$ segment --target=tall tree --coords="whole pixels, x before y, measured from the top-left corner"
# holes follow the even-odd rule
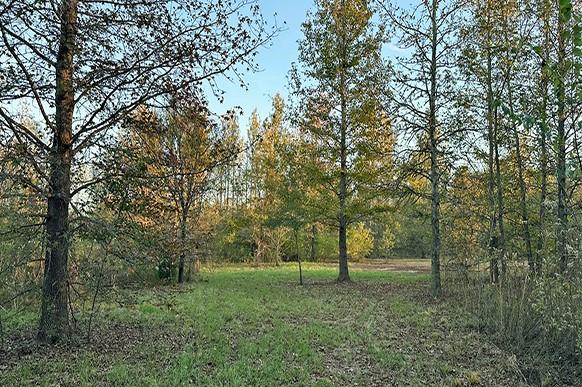
[[[374,26],[373,13],[367,0],[316,0],[316,9],[303,24],[304,37],[300,44],[299,65],[292,72],[293,92],[300,104],[297,116],[302,118],[298,124],[314,147],[314,178],[327,193],[327,211],[336,214],[334,222],[338,230],[339,270],[338,282],[349,282],[347,235],[348,226],[372,210],[374,202],[379,200],[377,191],[372,189],[380,177],[380,170],[385,178],[389,178],[389,169],[381,170],[387,165],[393,140],[387,113],[387,101],[388,93],[385,87],[389,69],[380,55],[384,31]]]
[[[556,138],[556,158],[557,168],[556,172],[558,197],[557,214],[558,223],[557,234],[557,250],[560,272],[564,273],[567,269],[568,262],[567,241],[568,218],[567,203],[567,149],[568,135],[566,126],[568,117],[567,104],[567,78],[570,71],[571,63],[567,58],[567,47],[569,38],[567,30],[567,23],[571,19],[572,9],[572,4],[571,0],[557,0],[558,12],[556,29],[557,49],[555,67],[555,83],[557,127]]]
[[[10,130],[30,152],[28,160],[43,176],[46,186],[41,193],[47,197],[46,233],[47,239],[41,313],[38,335],[39,341],[56,342],[68,336],[69,328],[68,299],[68,261],[71,236],[69,211],[73,197],[101,178],[84,181],[73,167],[91,159],[89,148],[107,138],[107,132],[140,105],[158,103],[162,96],[179,93],[196,94],[202,82],[214,84],[217,76],[228,73],[240,78],[241,70],[247,67],[254,68],[253,53],[276,33],[261,18],[257,4],[253,1],[128,0],[123,2],[75,0],[59,0],[41,1],[16,0],[3,3],[0,13],[0,119],[4,130]],[[14,119],[14,107],[20,102],[31,103],[45,130],[38,136]]]
[[[506,271],[506,252],[505,211],[500,154],[500,147],[502,127],[499,109],[507,81],[504,60],[505,35],[511,33],[508,23],[510,15],[515,12],[517,5],[515,1],[489,1],[475,0],[469,2],[471,17],[465,29],[464,60],[464,66],[479,85],[484,96],[483,105],[486,126],[485,133],[488,148],[486,152],[487,160],[489,211],[489,239],[490,277],[492,282],[498,282],[500,277],[499,263],[501,263],[501,275]]]
[[[548,194],[548,180],[549,158],[548,146],[550,130],[550,125],[548,117],[549,91],[549,77],[548,68],[550,60],[550,50],[551,52],[550,37],[551,0],[541,0],[537,12],[539,16],[541,34],[540,67],[538,82],[539,84],[540,102],[536,106],[535,113],[538,118],[540,155],[540,186],[539,219],[538,236],[536,250],[536,273],[539,274],[543,271],[542,264],[545,247],[546,201]]]
[[[412,51],[408,57],[399,58],[395,83],[396,91],[394,101],[398,109],[398,123],[402,131],[418,142],[420,151],[412,151],[412,159],[417,161],[414,170],[422,176],[426,176],[430,184],[431,222],[431,240],[432,293],[437,297],[441,292],[440,264],[441,250],[441,180],[443,170],[443,144],[458,132],[453,126],[445,127],[446,119],[443,107],[451,105],[454,101],[453,89],[451,81],[453,63],[458,45],[456,41],[456,15],[460,11],[462,3],[431,0],[425,1],[411,11],[403,10],[382,2],[385,17],[394,26],[399,45],[405,50]],[[428,172],[423,166],[428,163]]]

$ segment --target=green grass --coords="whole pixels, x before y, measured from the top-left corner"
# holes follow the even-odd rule
[[[0,365],[0,385],[110,385],[163,386],[198,385],[204,386],[349,385],[519,385],[518,373],[507,360],[509,355],[493,347],[471,329],[468,317],[445,301],[437,302],[428,296],[429,278],[427,274],[355,270],[351,273],[354,284],[338,285],[334,283],[336,272],[334,268],[309,264],[305,268],[306,286],[299,287],[295,265],[287,265],[277,268],[222,267],[200,274],[203,280],[182,287],[170,286],[134,291],[121,291],[122,305],[112,301],[101,303],[92,342],[73,348],[42,349]],[[13,325],[21,328],[29,320]]]

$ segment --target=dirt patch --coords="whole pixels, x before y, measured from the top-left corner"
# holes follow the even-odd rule
[[[405,273],[429,273],[431,269],[430,262],[429,260],[416,259],[412,260],[408,259],[390,259],[386,260],[366,260],[359,262],[350,262],[350,269],[366,271],[404,272]],[[333,267],[337,266],[337,263],[333,262],[326,262],[321,265],[329,267]]]

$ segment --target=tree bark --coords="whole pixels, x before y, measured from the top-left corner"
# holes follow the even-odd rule
[[[72,140],[72,131],[74,108],[73,60],[77,33],[77,0],[62,0],[60,7],[60,16],[61,30],[56,65],[55,122],[53,141],[49,157],[50,169],[49,193],[46,223],[47,243],[44,265],[44,275],[41,305],[41,313],[37,337],[40,342],[55,343],[68,338],[70,332],[68,302],[68,259],[70,243],[69,226],[69,206],[71,190],[71,165],[73,157]]]
[[[294,230],[295,236],[295,245],[297,258],[298,262],[299,276],[299,282],[301,286],[303,286],[303,282],[302,267],[300,253],[298,238],[298,230],[296,229]]]
[[[548,77],[546,73],[549,59],[549,51],[550,37],[549,22],[551,6],[548,0],[544,0],[541,18],[542,18],[544,35],[543,54],[542,62],[540,70],[540,91],[542,95],[540,110],[541,123],[540,124],[540,150],[541,154],[540,159],[541,187],[540,192],[539,215],[539,233],[537,241],[535,271],[537,275],[541,275],[543,268],[543,256],[545,248],[545,240],[544,236],[546,221],[546,204],[548,181],[548,151],[547,144],[549,129],[547,110],[549,89]]]
[[[347,166],[346,151],[346,132],[344,119],[345,113],[345,102],[342,102],[341,147],[341,167],[340,176],[339,199],[339,214],[338,218],[339,226],[338,240],[339,254],[339,271],[338,282],[346,282],[350,281],[348,265],[347,240],[346,198],[347,194],[347,174],[346,170]]]
[[[558,29],[556,34],[558,41],[558,51],[557,60],[558,76],[556,82],[557,112],[557,134],[556,138],[557,146],[557,173],[558,207],[557,212],[558,218],[557,241],[557,252],[559,259],[559,268],[561,273],[565,273],[568,265],[567,246],[567,226],[568,220],[567,216],[566,167],[566,105],[565,83],[566,73],[566,44],[563,37],[564,23],[561,14],[558,18]]]
[[[528,265],[531,274],[536,272],[534,257],[532,250],[532,244],[529,223],[529,217],[526,198],[526,185],[524,175],[524,169],[521,150],[521,145],[517,126],[514,122],[514,114],[511,82],[509,80],[508,84],[508,96],[514,139],[516,150],[516,157],[518,169],[518,173],[520,197],[521,216],[523,225],[524,239],[526,246],[526,250]]]
[[[184,210],[180,220],[180,236],[179,234],[180,242],[180,252],[178,272],[178,283],[184,283],[185,262],[186,254],[187,230],[187,221],[188,213]]]
[[[431,259],[432,283],[432,291],[434,296],[439,296],[441,292],[440,263],[440,250],[441,246],[440,225],[440,175],[438,163],[437,122],[437,46],[437,16],[438,0],[432,0],[431,19],[432,28],[431,41],[431,62],[430,73],[431,81],[429,103],[429,133],[430,149],[431,169],[430,173],[431,191],[431,213],[432,244]]]
[[[490,259],[490,279],[492,283],[497,283],[499,275],[497,252],[497,217],[495,201],[494,161],[494,148],[493,111],[494,100],[492,82],[492,56],[490,47],[487,47],[487,77],[486,81],[487,95],[487,124],[488,154],[488,193],[490,217],[489,234],[489,242],[488,251]]]
[[[348,263],[347,246],[347,227],[345,223],[345,217],[342,219],[340,219],[339,232],[339,271],[338,282],[350,282]]]
[[[338,238],[339,256],[339,271],[338,282],[350,282],[348,263],[347,242],[347,223],[346,212],[347,190],[347,142],[348,118],[346,94],[346,71],[348,64],[346,63],[347,59],[346,45],[343,41],[340,75],[340,97],[341,111],[340,134],[340,170],[339,193],[339,212],[338,216],[339,228]],[[342,0],[342,12],[345,3]]]
[[[496,195],[497,200],[498,214],[497,212],[498,220],[499,237],[498,242],[498,249],[500,253],[501,261],[501,272],[502,280],[505,275],[507,270],[505,243],[504,212],[505,212],[504,203],[503,189],[499,153],[499,124],[497,108],[496,106],[494,109],[494,148],[495,170],[495,176],[497,188]]]

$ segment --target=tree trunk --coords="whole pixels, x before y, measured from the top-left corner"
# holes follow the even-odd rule
[[[542,97],[540,112],[541,121],[540,126],[540,139],[541,157],[540,162],[541,186],[539,212],[539,233],[537,241],[535,271],[538,276],[542,273],[543,254],[545,249],[544,236],[546,220],[546,204],[548,181],[548,153],[547,142],[549,130],[549,126],[547,112],[548,96],[549,92],[548,77],[546,73],[549,57],[549,46],[550,42],[549,29],[549,22],[551,6],[548,0],[545,0],[543,4],[542,16],[544,33],[543,56],[540,72],[540,86]]]
[[[342,132],[341,136],[342,140],[341,153],[341,161],[340,184],[339,196],[340,200],[339,215],[339,238],[338,242],[339,252],[339,271],[338,282],[350,282],[348,265],[347,238],[346,202],[347,182],[346,164],[345,133],[345,127],[342,122]]]
[[[539,216],[540,220],[538,234],[538,241],[536,251],[536,274],[540,275],[542,272],[543,253],[545,248],[544,237],[546,218],[546,199],[548,191],[548,147],[547,142],[549,129],[547,108],[548,106],[548,76],[545,74],[549,59],[549,23],[546,8],[542,17],[544,20],[544,56],[540,71],[540,87],[542,95],[542,104],[540,108],[541,123],[540,124],[540,143],[541,153],[540,166],[541,180],[540,201]],[[545,2],[547,9],[549,9],[549,5]]]
[[[180,219],[180,233],[179,237],[180,241],[180,252],[178,272],[178,283],[184,283],[185,260],[186,256],[187,230],[187,219],[188,215],[187,211],[183,211],[183,213]]]
[[[431,169],[430,173],[431,191],[431,213],[432,244],[431,259],[432,283],[432,291],[434,296],[439,296],[441,292],[440,263],[440,249],[441,245],[440,226],[440,190],[439,188],[440,176],[438,165],[437,132],[437,53],[437,14],[438,0],[432,0],[431,19],[432,28],[431,45],[431,81],[429,103],[429,135],[430,147]]]
[[[347,175],[346,170],[347,166],[346,153],[346,144],[345,126],[342,119],[341,148],[341,164],[340,181],[339,198],[340,202],[339,209],[339,238],[338,242],[339,252],[339,271],[338,282],[350,282],[348,265],[347,238],[346,202],[347,190]],[[344,114],[342,110],[342,117]]]
[[[556,139],[557,147],[557,173],[558,207],[557,252],[559,259],[559,268],[561,273],[566,273],[568,263],[567,248],[567,206],[566,202],[567,198],[566,185],[566,130],[565,126],[566,120],[566,100],[565,89],[566,67],[566,46],[563,35],[564,27],[564,22],[561,14],[558,19],[558,29],[557,33],[558,45],[558,56],[557,60],[558,76],[556,80],[557,112],[557,135]]]
[[[488,193],[490,217],[489,234],[489,242],[488,251],[490,259],[490,279],[492,283],[497,283],[499,275],[497,252],[497,218],[495,200],[494,164],[493,158],[494,150],[493,110],[494,100],[492,86],[492,60],[490,48],[488,46],[487,51],[487,127],[488,151]]]
[[[317,246],[316,248],[317,241],[316,237],[317,229],[315,224],[312,225],[311,234],[311,242],[310,255],[311,261],[315,261],[316,257],[316,252]]]
[[[53,142],[49,157],[50,169],[50,191],[48,202],[46,223],[47,243],[44,265],[44,275],[41,305],[41,313],[37,338],[42,342],[54,343],[67,338],[70,332],[68,304],[68,258],[70,242],[69,227],[69,206],[71,190],[71,165],[73,157],[72,140],[72,128],[74,108],[73,63],[77,30],[77,0],[63,0],[60,8],[61,30],[56,66],[55,123]]]
[[[350,282],[348,263],[347,246],[347,227],[345,223],[345,218],[342,220],[340,220],[339,231],[339,271],[338,282]]]
[[[526,198],[526,185],[524,177],[524,169],[522,157],[520,140],[517,126],[514,122],[514,114],[511,82],[509,80],[508,84],[508,97],[511,116],[514,139],[516,150],[516,157],[518,169],[518,173],[520,197],[521,216],[523,225],[524,239],[526,246],[526,250],[528,265],[531,274],[536,272],[532,248],[531,236],[529,226],[529,217]]]
[[[503,189],[501,173],[499,153],[499,125],[497,107],[494,107],[494,146],[495,168],[495,174],[497,189],[498,224],[499,232],[498,247],[501,259],[501,270],[502,280],[505,275],[507,270],[505,243],[504,212],[504,204]]]
[[[302,269],[300,253],[298,238],[298,230],[296,229],[294,230],[295,234],[295,241],[296,253],[298,262],[299,276],[299,282],[302,287],[304,285],[303,280]]]
[[[346,82],[347,56],[346,44],[343,41],[340,75],[340,93],[341,111],[340,134],[340,171],[339,194],[339,212],[338,216],[339,228],[339,238],[338,242],[339,252],[339,271],[338,282],[350,282],[348,264],[347,241],[347,225],[346,212],[347,190],[347,145],[348,115]],[[342,1],[342,12],[344,5]]]

